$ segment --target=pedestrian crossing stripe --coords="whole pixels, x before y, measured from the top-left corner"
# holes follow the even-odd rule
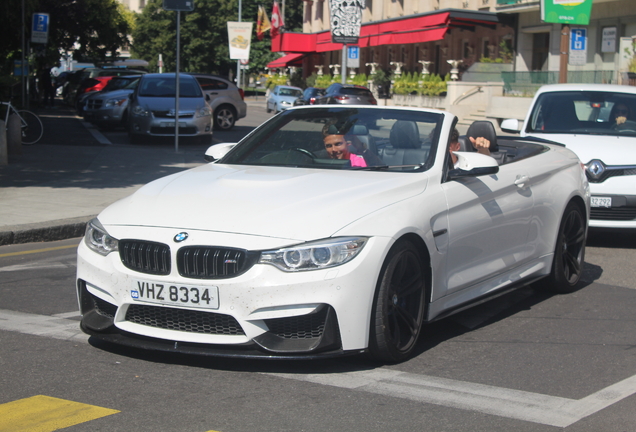
[[[0,405],[0,432],[18,431],[25,432],[50,432],[121,412],[114,410],[42,395],[32,397],[18,400]]]

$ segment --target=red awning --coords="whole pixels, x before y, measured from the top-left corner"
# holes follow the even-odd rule
[[[500,21],[495,13],[480,11],[472,11],[447,9],[431,13],[427,13],[406,17],[366,23],[361,26],[359,41],[357,45],[361,47],[428,42],[443,39],[449,30],[455,27],[469,29],[473,29],[477,26],[493,27]],[[287,52],[306,53],[342,50],[342,44],[332,43],[330,30],[317,33],[280,33],[272,39],[271,51],[276,52]]]
[[[267,67],[271,69],[278,68],[282,68],[290,66],[302,66],[302,58],[306,55],[302,53],[291,53],[293,54],[288,54],[267,64]]]

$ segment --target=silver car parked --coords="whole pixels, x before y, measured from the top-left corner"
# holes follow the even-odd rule
[[[213,114],[213,121],[215,129],[224,130],[229,130],[233,128],[237,120],[246,117],[247,111],[247,106],[244,100],[244,91],[228,80],[222,77],[214,75],[198,74],[189,74],[196,78],[200,85],[205,95],[209,97],[209,101]]]
[[[195,78],[186,74],[180,74],[179,112],[177,116],[175,111],[176,85],[175,73],[168,74],[149,74],[142,76],[138,86],[130,96],[129,115],[129,135],[132,143],[139,141],[141,137],[158,136],[175,136],[175,122],[178,118],[179,136],[198,137],[203,141],[210,142],[213,133],[212,112],[208,102],[209,98],[204,95],[200,86]]]

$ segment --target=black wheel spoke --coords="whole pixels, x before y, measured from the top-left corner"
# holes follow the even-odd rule
[[[395,310],[397,317],[397,322],[402,322],[410,334],[412,335],[416,333],[417,323],[416,318],[410,312],[405,309],[401,307],[396,307]]]

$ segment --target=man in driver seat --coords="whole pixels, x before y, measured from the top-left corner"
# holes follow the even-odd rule
[[[453,168],[457,168],[458,157],[452,152],[460,151],[461,147],[459,140],[459,133],[455,127],[450,136],[450,141],[449,150],[453,166]],[[486,155],[490,155],[490,141],[484,137],[468,137],[473,146],[478,153]]]

